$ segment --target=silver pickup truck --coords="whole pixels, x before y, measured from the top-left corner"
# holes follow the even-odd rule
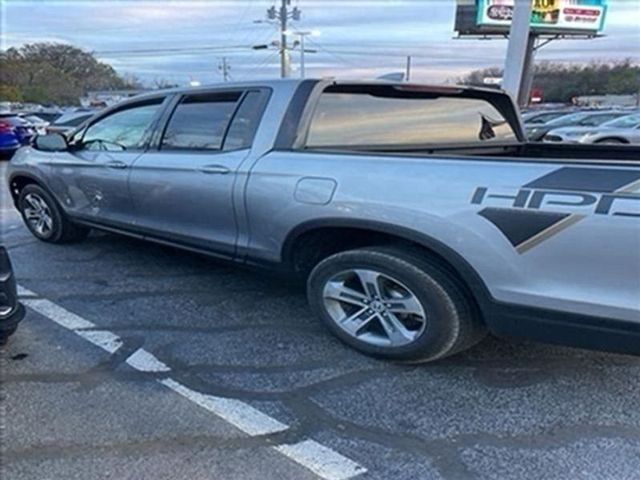
[[[527,144],[517,110],[508,96],[500,91],[459,87],[308,79],[255,82],[163,91],[133,98],[98,114],[66,137],[56,134],[37,137],[34,146],[21,149],[10,163],[8,179],[15,204],[35,237],[51,243],[84,239],[91,228],[113,231],[253,265],[271,266],[291,272],[306,282],[310,308],[342,340],[365,353],[398,360],[423,361],[438,359],[470,347],[487,333],[634,354],[640,353],[640,150],[635,147]]]

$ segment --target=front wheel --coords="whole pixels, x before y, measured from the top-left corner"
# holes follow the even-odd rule
[[[308,299],[313,310],[341,340],[364,353],[402,361],[430,361],[447,356],[468,348],[483,338],[485,331],[471,300],[457,280],[445,270],[418,253],[394,247],[368,247],[334,254],[321,262],[312,270],[308,280]]]
[[[32,234],[40,240],[52,243],[62,243],[76,241],[86,238],[89,233],[89,229],[73,223],[68,220],[51,195],[38,185],[28,184],[21,191],[18,200],[18,207],[25,223]]]

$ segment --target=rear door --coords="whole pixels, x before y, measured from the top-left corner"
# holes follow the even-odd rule
[[[67,211],[74,215],[92,221],[126,227],[135,222],[135,215],[128,187],[129,170],[134,161],[141,155],[148,143],[154,124],[158,118],[164,96],[133,103],[129,103],[95,120],[86,128],[76,134],[72,140],[74,144],[68,151],[53,154],[51,187]]]
[[[175,242],[215,251],[227,255],[234,255],[237,230],[233,199],[233,190],[238,169],[247,156],[268,95],[266,90],[244,90],[236,89],[185,94],[177,99],[155,146],[134,162],[130,178],[130,187],[137,214],[137,225],[149,234]]]

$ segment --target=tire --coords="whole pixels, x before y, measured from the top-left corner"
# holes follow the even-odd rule
[[[407,362],[423,362],[436,360],[465,350],[480,341],[486,334],[486,329],[480,319],[474,303],[454,276],[419,252],[397,247],[367,247],[335,254],[321,261],[310,273],[307,283],[308,300],[312,309],[338,338],[363,353],[384,358]],[[374,304],[370,295],[365,306],[360,303],[365,293],[373,285],[379,285],[378,291],[385,307],[380,314],[380,304]],[[389,324],[396,325],[390,318],[401,321],[404,326],[404,335],[398,335],[403,329],[389,329]],[[371,272],[380,274],[375,282],[362,281],[362,277],[371,278]],[[369,306],[355,323],[344,318],[351,318]],[[401,310],[413,310],[410,314],[398,312]],[[337,291],[342,292],[338,296],[341,300],[335,300]],[[354,290],[359,294],[351,297]],[[346,302],[344,295],[346,291],[348,295]],[[352,275],[353,270],[360,273]]]
[[[0,160],[4,160],[9,161],[13,156],[16,151],[17,150],[0,150]]]
[[[627,143],[619,139],[613,138],[606,138],[597,141],[594,143],[598,144],[619,145],[623,145]]]
[[[70,222],[52,196],[37,184],[29,184],[20,190],[18,201],[18,208],[25,224],[32,234],[41,241],[52,243],[67,243],[82,240],[89,234],[90,229]],[[44,219],[41,223],[37,219]]]

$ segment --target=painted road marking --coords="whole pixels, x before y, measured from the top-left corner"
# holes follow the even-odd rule
[[[171,370],[168,366],[159,360],[152,354],[144,349],[140,348],[127,358],[126,363],[137,370],[147,372],[167,372]]]
[[[169,377],[156,380],[178,394],[223,419],[250,436],[265,435],[287,430],[289,426],[240,400],[204,394],[191,389]],[[333,450],[311,439],[307,439],[294,444],[282,444],[271,447],[326,480],[346,480],[367,472],[364,467]],[[23,304],[113,355],[123,344],[122,338],[112,332],[99,328],[93,323],[77,315],[25,288],[18,286],[18,292]],[[168,373],[172,369],[145,349],[140,348],[127,358],[126,363],[131,367],[142,372]]]
[[[193,390],[169,378],[160,381],[162,384],[170,388],[184,397],[221,417],[241,430],[250,435],[264,435],[287,430],[289,427],[245,403],[238,400],[214,396],[201,393]]]

